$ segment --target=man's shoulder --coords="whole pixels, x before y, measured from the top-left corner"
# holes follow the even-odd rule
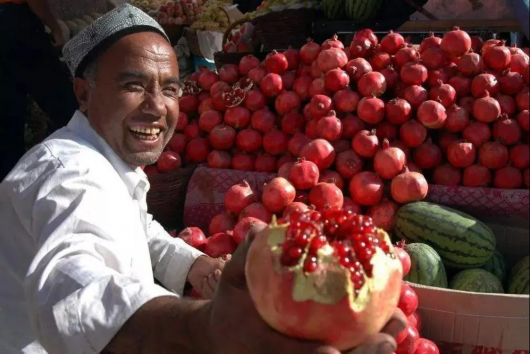
[[[97,184],[98,180],[102,182],[111,182],[114,169],[110,163],[96,148],[85,141],[66,131],[59,131],[48,138],[28,151],[6,178],[6,182],[12,185],[18,185],[20,189],[39,182],[44,183],[52,179],[58,182],[83,177],[90,179]]]

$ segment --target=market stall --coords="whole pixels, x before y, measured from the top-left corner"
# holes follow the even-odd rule
[[[354,30],[348,43],[346,35],[328,37],[325,41],[307,41],[296,48],[280,47],[232,58],[231,62],[217,63],[217,69],[197,71],[184,85],[184,96],[180,99],[181,115],[177,131],[157,164],[144,168],[156,190],[156,199],[164,199],[164,180],[179,180],[180,190],[178,213],[164,213],[169,228],[177,227],[175,234],[214,257],[233,253],[251,225],[272,222],[274,215],[281,223],[312,205],[324,215],[332,213],[325,208],[341,208],[364,215],[389,234],[396,248],[405,250],[411,262],[399,305],[409,315],[410,327],[402,335],[399,353],[523,353],[529,351],[528,260],[529,177],[528,112],[528,49],[506,44],[491,34],[517,29],[512,21],[499,22],[485,35],[485,28],[465,30],[445,28],[449,22],[429,21],[440,35],[405,36],[396,31],[377,35],[369,29]],[[275,283],[283,272],[292,272],[296,279],[311,279],[310,269],[320,269],[320,260],[309,265],[303,262],[303,274],[288,267],[279,273],[263,272]],[[327,229],[331,247],[342,243]],[[438,350],[417,339],[421,336],[438,344]],[[415,31],[415,23],[405,23],[405,33]],[[232,28],[224,41],[229,42],[238,28]],[[291,316],[307,316],[298,312],[294,302]],[[273,292],[269,296],[287,296]],[[267,263],[261,267],[276,267]]]

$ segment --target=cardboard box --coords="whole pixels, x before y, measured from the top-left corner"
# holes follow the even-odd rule
[[[529,295],[489,294],[472,293],[428,287],[417,285],[413,285],[419,297],[420,302],[418,311],[422,319],[422,335],[437,342],[440,348],[440,352],[446,354],[528,354],[530,348]],[[488,219],[484,217],[483,221],[494,231],[497,241],[497,248],[504,255],[509,269],[520,259],[529,254],[530,241],[528,220],[523,219],[503,218]]]

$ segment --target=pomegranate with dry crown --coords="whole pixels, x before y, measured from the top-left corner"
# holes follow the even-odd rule
[[[274,213],[282,212],[289,204],[293,202],[296,194],[296,191],[293,185],[287,180],[281,177],[276,177],[266,184],[263,189],[262,202],[268,210]]]
[[[278,331],[292,337],[325,343],[344,351],[357,346],[370,336],[380,331],[395,311],[402,281],[402,270],[386,232],[375,227],[371,218],[338,209],[329,209],[321,212],[311,211],[301,213],[293,212],[286,219],[271,223],[268,228],[259,234],[250,247],[245,270],[248,288],[258,312],[269,325]]]
[[[392,197],[396,202],[404,204],[425,199],[428,192],[428,184],[425,178],[422,174],[415,172],[410,172],[406,166],[404,172],[392,179],[391,186],[391,193]]]
[[[406,163],[406,158],[404,153],[401,149],[394,147],[390,147],[390,142],[386,139],[384,139],[381,150],[376,153],[374,160],[374,168],[380,177],[384,179],[391,179],[398,175],[403,169]]]

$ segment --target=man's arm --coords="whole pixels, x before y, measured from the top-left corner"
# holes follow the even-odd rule
[[[50,353],[99,353],[106,348],[114,353],[130,353],[131,347],[137,353],[151,353],[154,345],[162,349],[153,352],[167,352],[171,348],[180,349],[184,353],[199,349],[201,353],[208,353],[207,340],[197,334],[208,325],[206,311],[208,303],[197,302],[193,303],[180,299],[173,294],[151,282],[144,283],[130,275],[134,262],[127,247],[133,247],[129,227],[131,214],[127,213],[128,206],[120,204],[119,186],[103,189],[89,171],[81,172],[54,166],[51,170],[41,172],[42,183],[37,182],[22,193],[16,194],[20,199],[14,201],[14,205],[28,205],[27,201],[20,200],[29,196],[37,196],[33,206],[30,228],[38,251],[27,273],[25,287],[29,314],[41,345]]]
[[[181,238],[174,238],[169,235],[159,223],[152,219],[152,215],[148,215],[148,220],[147,231],[150,254],[155,278],[161,282],[166,288],[180,295],[182,295],[189,270],[197,258],[205,254],[188,245]]]
[[[52,32],[62,31],[61,30],[57,20],[51,10],[47,1],[48,0],[27,0],[27,2],[32,11],[38,16],[45,25],[49,27]]]

